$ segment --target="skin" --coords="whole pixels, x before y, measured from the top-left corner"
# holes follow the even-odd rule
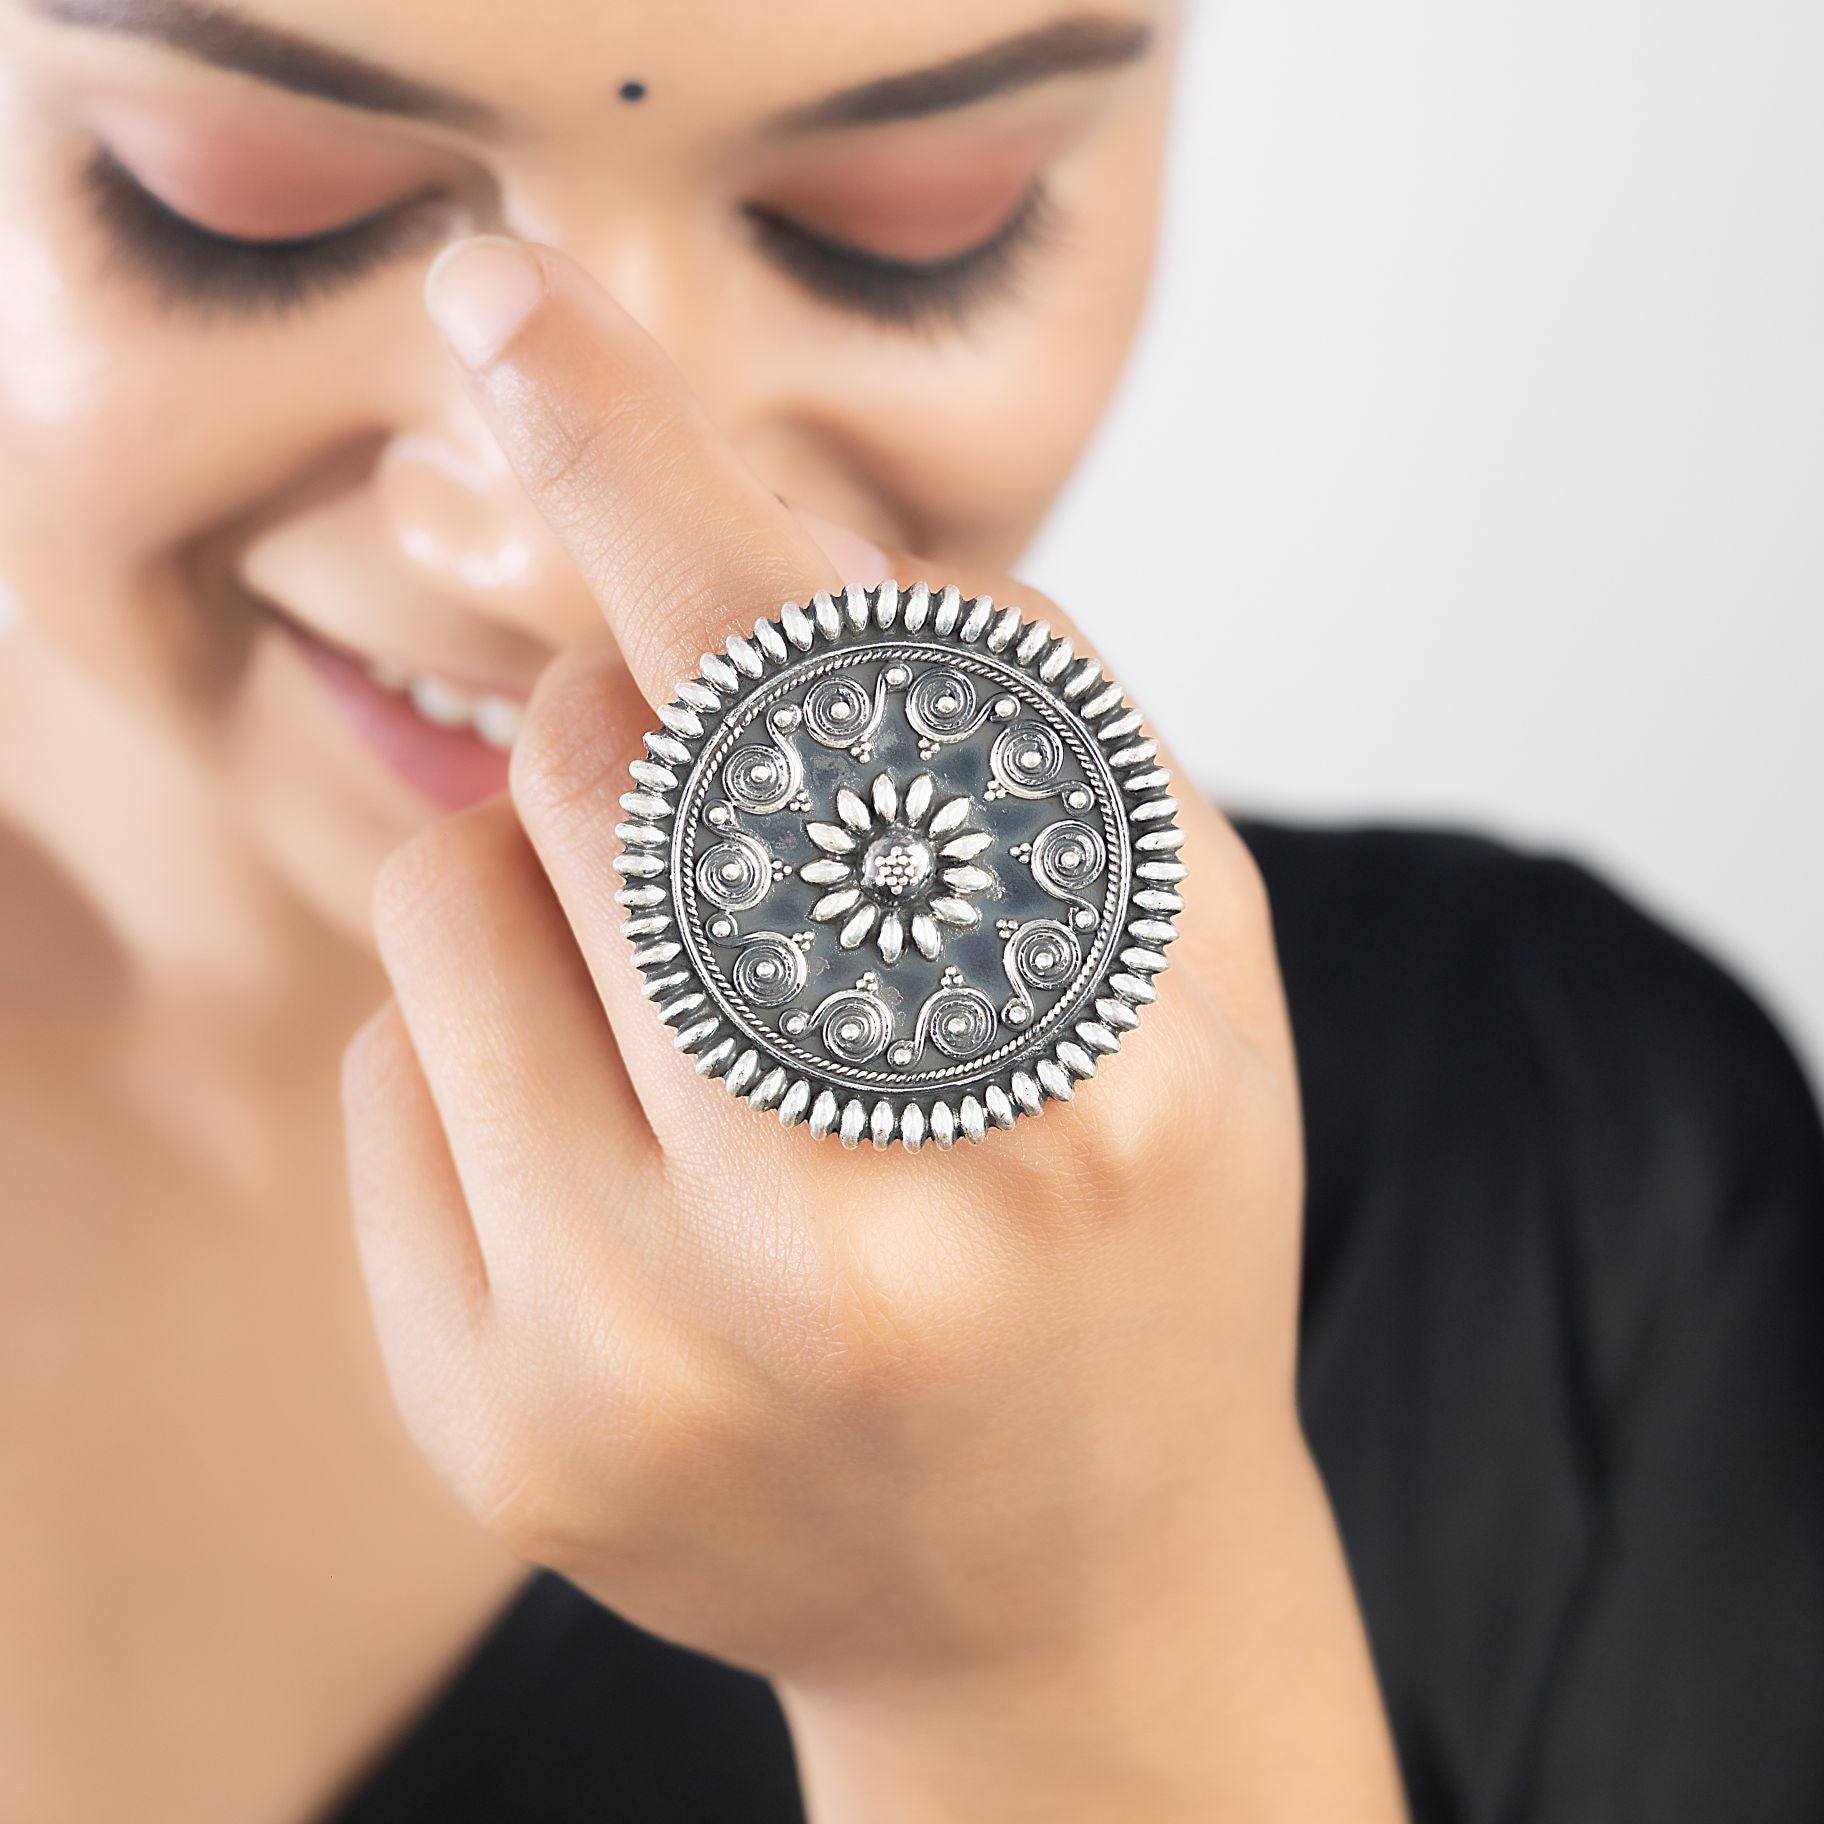
[[[1297,1082],[1259,880],[1221,814],[1179,786],[1196,886],[1163,1000],[1106,1081],[965,1157],[842,1154],[701,1092],[631,990],[607,853],[627,758],[695,654],[784,600],[868,570],[947,578],[1069,622],[1004,576],[1096,423],[1139,316],[1151,252],[1173,16],[1127,4],[1157,35],[1145,57],[915,122],[793,133],[768,123],[830,90],[942,61],[1059,16],[1037,0],[865,10],[701,0],[687,8],[265,2],[256,16],[524,116],[511,138],[376,119],[105,35],[50,25],[8,0],[0,19],[0,424],[0,567],[21,623],[0,647],[0,1416],[0,1816],[308,1819],[382,1751],[536,1562],[553,1564],[636,1619],[778,1680],[818,1819],[1397,1817],[1398,1786],[1336,1535],[1291,1404],[1300,1189]],[[99,140],[167,203],[228,234],[310,233],[434,185],[443,199],[423,246],[284,317],[176,307],[109,251],[74,182]],[[532,697],[505,793],[446,817],[355,740],[263,599],[362,654]],[[765,264],[729,224],[755,198],[902,257],[966,245],[1043,170],[1060,220],[1008,290],[961,323],[896,328],[848,316]],[[466,364],[440,343],[422,292],[435,248],[475,228],[536,241],[544,302],[495,360]],[[1171,1118],[1187,1095],[1220,1112],[1195,1134]]]

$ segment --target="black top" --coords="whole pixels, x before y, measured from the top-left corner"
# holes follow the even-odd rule
[[[1337,1507],[1420,1824],[1796,1824],[1824,1816],[1824,1132],[1793,1053],[1756,1003],[1711,961],[1576,863],[1449,831],[1299,828],[1242,820],[1271,892],[1301,1069],[1310,1159],[1300,1390],[1310,1438]],[[734,1824],[801,1819],[788,1735],[764,1683],[646,1636],[552,1577],[539,1575],[337,1824]]]

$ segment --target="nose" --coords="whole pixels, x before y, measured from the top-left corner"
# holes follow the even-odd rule
[[[417,588],[487,620],[505,624],[543,644],[559,646],[603,633],[602,615],[570,557],[534,507],[474,407],[452,387],[433,421],[395,428],[378,453],[373,480],[381,524],[402,568]]]

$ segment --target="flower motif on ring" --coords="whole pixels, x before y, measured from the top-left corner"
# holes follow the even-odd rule
[[[928,771],[917,774],[902,790],[886,771],[873,779],[866,797],[846,786],[837,789],[834,822],[808,822],[805,831],[822,854],[799,870],[804,882],[826,889],[810,911],[815,922],[840,922],[836,941],[850,951],[872,941],[884,964],[896,963],[909,941],[926,959],[940,956],[945,928],[968,929],[978,924],[981,915],[971,899],[998,886],[995,874],[977,862],[994,841],[989,833],[969,827],[974,805],[965,794],[940,799],[938,783]]]

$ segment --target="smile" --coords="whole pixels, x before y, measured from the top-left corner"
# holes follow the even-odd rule
[[[510,751],[526,717],[526,698],[520,695],[362,653],[327,638],[277,605],[262,599],[262,605],[297,650],[347,724],[393,775],[438,809],[456,810],[508,789]]]
[[[370,680],[383,689],[401,696],[422,719],[439,729],[470,728],[487,746],[509,751],[523,724],[526,704],[520,699],[490,692],[473,693],[434,673],[412,673],[384,661],[362,659],[351,654],[362,666]]]

